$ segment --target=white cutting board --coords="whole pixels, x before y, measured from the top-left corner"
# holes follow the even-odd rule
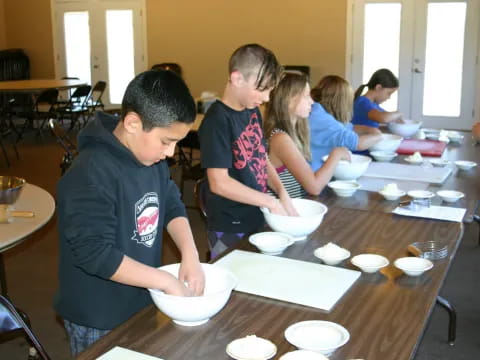
[[[96,359],[97,360],[162,360],[162,359],[148,355],[137,352],[124,348],[117,346],[112,349],[106,353]]]
[[[449,167],[429,167],[418,165],[410,165],[393,163],[379,162],[371,162],[367,170],[362,176],[371,177],[404,180],[426,182],[436,184],[442,184],[453,170]]]
[[[330,311],[339,300],[360,276],[360,272],[336,267],[285,258],[238,250],[234,250],[216,262],[215,265],[223,267],[231,271],[238,278],[239,282],[235,290],[241,292],[252,294]]]

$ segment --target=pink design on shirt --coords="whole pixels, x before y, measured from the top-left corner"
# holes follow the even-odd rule
[[[258,117],[256,113],[253,113],[250,118],[250,122],[234,143],[232,147],[234,158],[233,164],[235,168],[241,170],[248,164],[249,169],[254,175],[263,192],[267,190],[266,151],[263,141],[263,132],[258,121]]]

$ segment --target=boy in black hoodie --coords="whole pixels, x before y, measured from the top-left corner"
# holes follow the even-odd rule
[[[97,113],[94,120],[80,134],[78,139],[80,154],[58,184],[58,226],[60,241],[59,286],[55,301],[55,309],[63,317],[74,355],[82,351],[109,331],[152,302],[146,288],[160,289],[169,294],[187,296],[202,294],[204,286],[204,276],[191,230],[177,187],[171,180],[165,157],[174,155],[175,144],[187,134],[195,118],[195,103],[186,85],[176,74],[168,71],[147,71],[134,78],[128,86],[123,99],[121,119],[104,113]],[[182,254],[180,279],[155,268],[161,265],[162,231],[165,227]]]

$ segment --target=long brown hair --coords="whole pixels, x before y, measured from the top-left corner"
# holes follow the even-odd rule
[[[319,83],[312,89],[311,94],[313,100],[321,104],[325,109],[329,113],[338,121],[345,124],[351,121],[353,108],[353,90],[347,81],[340,76],[332,75],[328,75],[321,79]]]
[[[266,107],[266,112],[264,126],[264,132],[267,139],[271,136],[273,129],[279,129],[285,131],[292,139],[297,147],[307,160],[311,160],[309,131],[308,120],[305,118],[297,118],[294,126],[292,120],[292,113],[291,109],[295,108],[299,98],[305,90],[308,83],[308,76],[304,74],[285,72],[279,83],[271,93],[270,100]]]

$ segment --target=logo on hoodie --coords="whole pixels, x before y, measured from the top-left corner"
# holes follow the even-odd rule
[[[159,214],[159,202],[157,193],[151,192],[145,194],[142,198],[135,203],[135,221],[136,227],[132,239],[132,240],[151,248],[156,238]]]

